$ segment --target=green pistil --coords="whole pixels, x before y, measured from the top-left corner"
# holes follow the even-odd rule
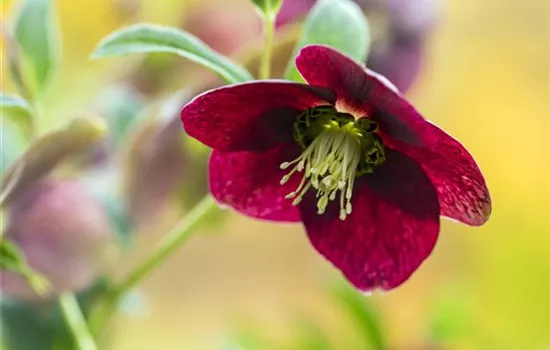
[[[304,149],[303,153],[293,161],[281,163],[281,169],[287,169],[294,166],[281,180],[281,184],[286,183],[295,172],[303,172],[302,180],[296,189],[287,195],[286,199],[293,199],[292,205],[299,205],[307,191],[312,188],[316,191],[318,214],[323,214],[326,210],[328,203],[338,198],[340,206],[340,219],[344,220],[352,211],[351,201],[354,182],[357,176],[373,172],[375,167],[384,162],[385,158],[383,145],[380,139],[375,133],[378,127],[374,121],[365,117],[356,120],[350,114],[337,112],[332,106],[320,106],[308,110],[299,116],[295,124],[295,138]]]

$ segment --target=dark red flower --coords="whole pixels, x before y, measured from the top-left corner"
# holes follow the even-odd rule
[[[440,214],[470,225],[481,225],[487,220],[491,210],[490,198],[484,178],[471,155],[460,143],[421,116],[385,78],[365,69],[346,56],[328,47],[315,45],[302,48],[295,62],[303,77],[310,85],[275,80],[250,82],[211,90],[197,97],[183,108],[181,115],[186,132],[214,149],[210,162],[210,188],[217,201],[251,217],[270,220],[291,222],[302,221],[313,246],[337,267],[358,288],[365,291],[375,288],[390,289],[402,284],[431,253],[438,236]]]

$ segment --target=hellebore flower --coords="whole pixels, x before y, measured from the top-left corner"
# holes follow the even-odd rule
[[[312,245],[344,274],[357,288],[366,291],[376,288],[391,289],[403,283],[431,253],[438,236],[440,215],[471,225],[481,225],[487,220],[491,210],[490,198],[484,178],[473,158],[461,144],[436,126],[425,120],[385,78],[365,69],[351,59],[329,47],[313,45],[302,49],[296,59],[296,65],[308,85],[277,80],[257,81],[214,89],[198,96],[182,109],[181,116],[186,132],[213,149],[209,165],[210,189],[217,201],[251,217],[282,222],[303,222]]]

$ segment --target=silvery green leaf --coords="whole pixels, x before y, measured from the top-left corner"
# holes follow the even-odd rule
[[[20,127],[25,135],[30,136],[32,128],[32,109],[30,104],[23,98],[19,96],[11,94],[7,94],[3,92],[0,92],[0,112],[2,113],[2,117],[6,117],[15,124]]]
[[[256,6],[256,7],[266,15],[275,18],[282,4],[282,0],[251,0]]]
[[[60,48],[59,47],[60,43],[59,34],[52,4],[50,0],[24,0],[21,6],[14,25],[14,36],[22,52],[24,59],[24,65],[28,70],[28,76],[31,80],[33,90],[39,93],[44,90],[58,64]]]
[[[244,68],[233,62],[228,58],[215,51],[199,39],[191,34],[177,28],[163,26],[155,24],[141,23],[114,31],[100,42],[92,54],[92,58],[99,58],[110,57],[141,53],[174,53],[202,65],[218,74],[229,83],[238,83],[248,81],[253,79],[250,73]]]
[[[300,82],[304,82],[294,63],[294,59],[300,50],[305,46],[313,44],[321,44],[330,46],[354,58],[360,62],[365,62],[370,46],[370,30],[367,20],[359,6],[351,0],[320,0],[312,9],[305,21],[303,30],[296,46],[291,60],[288,64],[285,74],[286,79]]]

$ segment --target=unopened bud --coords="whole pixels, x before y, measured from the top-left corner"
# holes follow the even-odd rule
[[[215,50],[225,55],[233,53],[244,44],[260,36],[262,29],[261,21],[253,6],[245,2],[241,5],[224,0],[218,0],[216,1],[205,1],[199,2],[189,8],[186,14],[183,25],[184,29],[195,35]]]
[[[78,292],[90,286],[102,272],[111,243],[111,231],[107,214],[101,205],[77,182],[65,180],[49,180],[40,181],[12,202],[8,210],[8,221],[4,234],[21,249],[29,266],[35,271],[48,280],[50,287],[46,298],[55,296],[64,291]],[[18,300],[39,300],[40,298],[24,277],[3,270],[0,279],[0,286],[3,292]]]
[[[184,174],[187,156],[182,145],[182,137],[184,133],[178,116],[163,125],[162,121],[155,121],[146,125],[135,134],[128,154],[124,179],[125,187],[124,192],[126,203],[133,221],[139,226],[145,226],[155,222],[155,220],[165,207],[171,197],[176,194],[184,179]]]

